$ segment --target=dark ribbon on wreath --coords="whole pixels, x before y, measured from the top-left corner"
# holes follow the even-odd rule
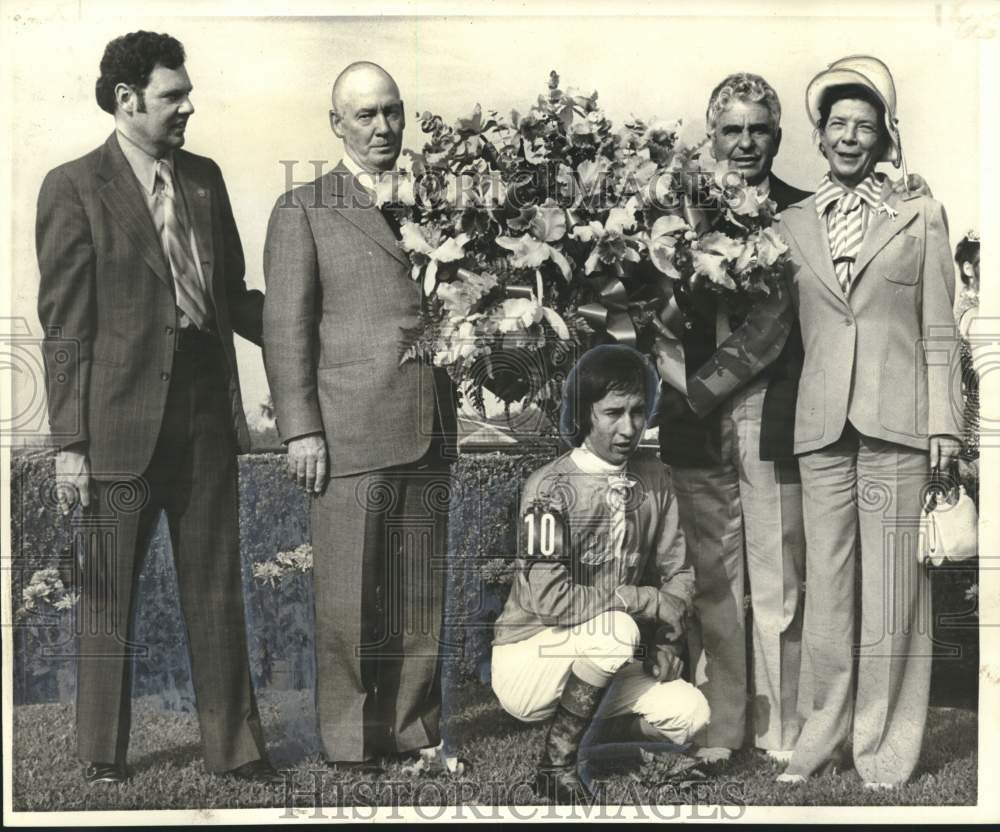
[[[579,314],[595,329],[604,331],[613,339],[619,343],[635,347],[638,339],[636,321],[652,325],[658,334],[669,341],[679,341],[683,330],[684,316],[677,303],[671,280],[665,277],[653,284],[645,283],[630,295],[623,281],[616,277],[608,277],[598,289],[599,301],[582,305],[578,309]]]

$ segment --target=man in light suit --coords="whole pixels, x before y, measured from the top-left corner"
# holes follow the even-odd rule
[[[237,450],[249,450],[233,345],[233,330],[260,344],[262,295],[245,287],[242,249],[221,172],[212,160],[180,150],[193,108],[183,46],[171,36],[138,31],[110,42],[104,54],[96,87],[97,103],[115,119],[115,130],[101,147],[48,173],[38,200],[37,249],[41,278],[37,311],[47,335],[44,349],[51,430],[61,445],[56,464],[65,510],[69,509],[68,491],[75,490],[84,509],[84,527],[95,529],[84,557],[77,695],[78,750],[89,783],[125,780],[130,721],[131,618],[140,563],[162,509],[167,514],[188,636],[206,768],[245,779],[277,780],[265,754],[247,654],[238,535]],[[75,344],[79,355],[67,358],[66,341]]]
[[[873,57],[855,56],[837,61],[814,78],[807,91],[808,108],[830,170],[813,197],[784,211],[779,231],[789,244],[794,265],[793,290],[806,350],[795,421],[795,447],[802,475],[807,556],[802,670],[799,703],[805,722],[783,781],[797,781],[837,765],[853,719],[853,762],[868,787],[879,788],[906,782],[918,760],[927,710],[931,662],[928,577],[917,561],[916,542],[923,492],[933,468],[946,472],[959,450],[961,399],[952,382],[961,376],[951,371],[958,354],[952,316],[954,281],[944,208],[928,197],[899,195],[874,170],[878,161],[901,162],[894,84],[886,66]],[[856,537],[860,529],[861,598],[855,597]],[[861,638],[854,638],[855,606],[860,605]],[[858,655],[857,691],[853,689],[852,663]]]
[[[766,330],[773,338],[768,356],[740,378],[722,378],[713,370],[697,375],[721,345],[732,345],[725,308],[708,288],[695,291],[685,305],[684,358],[688,389],[684,393],[664,384],[658,418],[661,459],[671,466],[684,530],[696,573],[695,613],[689,637],[695,679],[711,704],[712,721],[697,735],[698,755],[711,760],[727,759],[733,750],[743,747],[745,736],[756,747],[778,759],[788,760],[799,730],[796,706],[801,634],[801,586],[805,556],[800,480],[791,445],[797,383],[802,361],[801,339],[788,293],[777,293],[752,311],[746,323],[735,327],[739,339],[747,330]],[[759,75],[739,73],[723,78],[710,95],[706,115],[712,155],[777,204],[779,211],[809,195],[779,179],[770,169],[781,142],[780,103],[774,89]],[[747,571],[753,608],[752,679],[748,679],[744,602]],[[746,701],[752,692],[750,721]]]
[[[409,261],[397,244],[398,226],[393,216],[375,207],[374,190],[378,176],[392,171],[400,152],[405,119],[397,84],[380,66],[362,61],[347,67],[333,84],[330,128],[344,143],[344,159],[330,172],[279,197],[269,223],[263,260],[268,294],[264,310],[265,363],[281,437],[287,444],[290,476],[314,496],[311,515],[316,609],[317,701],[321,736],[328,764],[364,772],[380,772],[383,758],[433,749],[439,744],[440,687],[438,645],[442,613],[449,459],[454,456],[454,396],[449,381],[431,368],[415,362],[399,365],[400,330],[416,325],[422,290],[410,277]]]

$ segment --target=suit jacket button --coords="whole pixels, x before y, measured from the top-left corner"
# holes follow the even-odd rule
[[[853,321],[849,319],[845,319],[844,324],[847,328],[853,326]]]
[[[169,373],[165,372],[162,372],[160,376],[162,381],[168,381],[170,377]]]

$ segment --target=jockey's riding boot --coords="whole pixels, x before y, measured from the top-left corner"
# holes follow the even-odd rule
[[[571,672],[562,694],[547,735],[544,752],[538,768],[535,784],[537,793],[556,803],[591,803],[595,797],[579,776],[576,763],[579,745],[597,710],[605,690],[587,683]]]

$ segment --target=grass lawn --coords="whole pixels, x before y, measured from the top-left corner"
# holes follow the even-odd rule
[[[285,814],[285,788],[243,783],[205,773],[200,755],[198,726],[195,714],[162,711],[154,698],[135,701],[129,764],[132,779],[124,785],[86,787],[74,755],[75,735],[72,705],[28,705],[15,708],[13,795],[15,810],[105,810],[109,809],[274,808],[276,822]],[[298,793],[321,791],[325,817],[347,819],[352,815],[337,806],[448,805],[529,805],[539,802],[529,787],[540,752],[546,726],[525,726],[504,713],[487,688],[472,686],[458,692],[446,723],[451,745],[474,766],[470,774],[455,778],[410,777],[395,763],[381,779],[350,777],[325,769],[320,759],[310,692],[264,692],[259,701],[271,761],[289,770]],[[975,805],[977,774],[977,716],[972,710],[932,707],[917,773],[909,784],[889,792],[867,792],[855,771],[820,777],[798,786],[779,786],[773,782],[779,768],[759,754],[744,751],[725,764],[700,768],[707,778],[697,782],[691,772],[679,774],[677,755],[666,755],[643,760],[634,746],[630,750],[635,762],[593,768],[594,777],[606,785],[606,804],[692,802],[764,805]],[[312,805],[312,797],[298,797],[297,805]]]

